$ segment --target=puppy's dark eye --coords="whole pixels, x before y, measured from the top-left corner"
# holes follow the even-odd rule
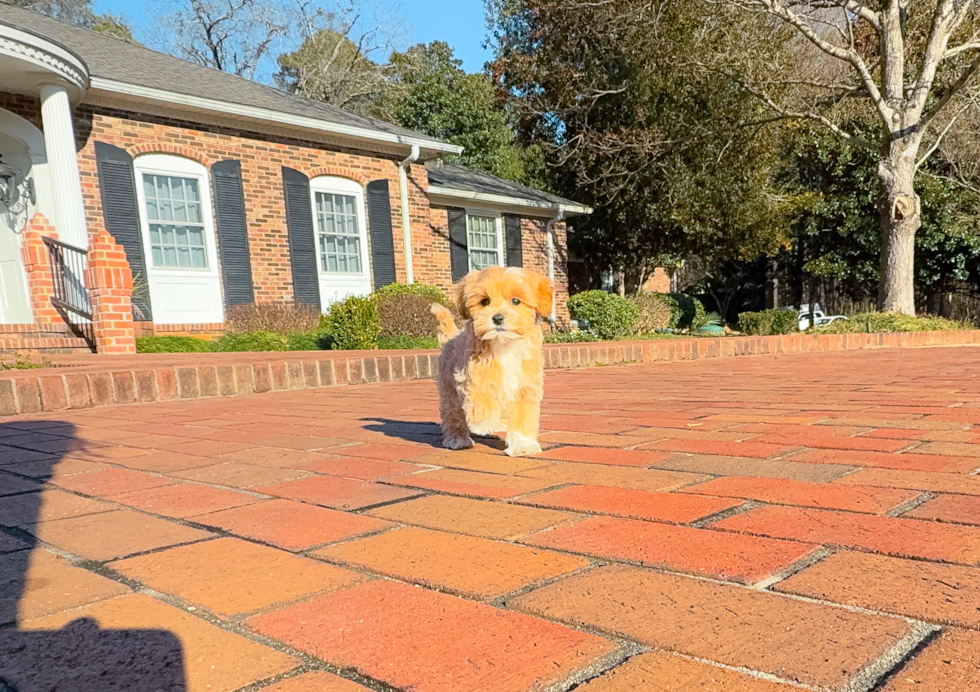
[[[521,303],[520,299],[515,297],[511,299],[511,303],[516,306],[521,304]]]
[[[481,301],[480,305],[485,307],[490,305],[491,302],[489,298],[485,298]]]

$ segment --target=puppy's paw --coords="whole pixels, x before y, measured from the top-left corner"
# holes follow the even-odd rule
[[[511,434],[507,434],[507,446],[504,451],[508,456],[527,456],[541,453],[542,449],[539,443],[535,439],[517,433]]]
[[[443,439],[443,446],[448,449],[457,450],[469,448],[473,446],[473,442],[471,438],[467,436],[466,437],[462,437],[451,435],[445,435]]]
[[[481,424],[468,425],[471,434],[483,437],[492,436],[496,431],[495,426],[489,423],[485,423]]]

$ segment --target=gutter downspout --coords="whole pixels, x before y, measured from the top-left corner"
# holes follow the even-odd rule
[[[408,167],[420,158],[420,149],[418,145],[412,145],[411,154],[398,165],[401,211],[406,279],[407,284],[414,284],[413,262],[412,257],[413,252],[411,234],[408,188],[408,178],[407,173]]]
[[[564,220],[565,216],[565,211],[563,205],[558,205],[556,216],[546,223],[547,244],[548,277],[554,288],[555,270],[555,252],[554,229],[555,224]],[[550,319],[553,328],[556,324],[556,307],[553,300]]]

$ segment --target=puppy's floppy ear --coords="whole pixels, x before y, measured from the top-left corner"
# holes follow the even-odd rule
[[[452,295],[452,299],[462,319],[470,319],[470,315],[466,305],[466,297],[467,299],[469,280],[472,274],[468,274],[459,281],[453,285],[451,291]]]
[[[542,317],[549,318],[551,314],[553,299],[553,291],[552,282],[546,277],[540,274],[533,272],[527,272],[531,286],[536,302],[536,310]]]

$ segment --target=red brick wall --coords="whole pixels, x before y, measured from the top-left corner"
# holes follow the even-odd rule
[[[663,267],[657,267],[654,272],[644,283],[642,289],[644,292],[667,293],[671,293],[671,279]]]
[[[223,159],[236,159],[241,162],[256,303],[292,300],[292,284],[281,173],[281,166],[292,167],[310,177],[333,175],[352,179],[363,185],[372,180],[387,179],[389,183],[396,271],[400,281],[405,278],[397,157],[368,151],[331,147],[316,143],[270,136],[146,115],[82,106],[76,110],[76,135],[79,140],[79,159],[90,234],[94,236],[103,227],[94,146],[95,141],[101,141],[124,149],[131,154],[168,153],[186,156],[208,166]],[[413,239],[422,245],[428,235],[427,175],[423,165],[412,165],[410,175],[409,202]]]
[[[451,285],[448,232],[448,208],[434,205],[431,208],[431,227],[433,240],[431,261],[435,268],[423,277],[416,269],[416,280],[438,286],[446,290]],[[547,242],[545,230],[547,220],[524,217],[521,222],[522,236],[523,263],[525,268],[547,275],[548,270],[547,253]],[[555,292],[556,312],[560,323],[567,323],[569,316],[567,308],[568,290],[567,263],[567,234],[566,223],[555,223]]]

